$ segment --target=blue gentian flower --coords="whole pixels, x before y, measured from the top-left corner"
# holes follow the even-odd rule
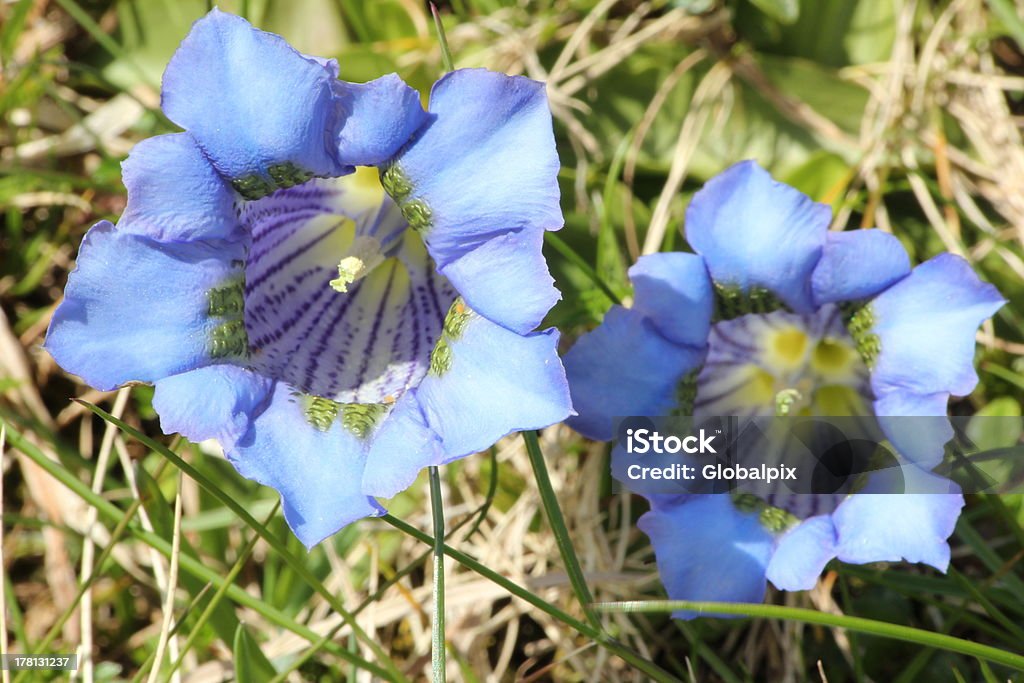
[[[194,25],[164,74],[162,108],[185,131],[140,142],[123,166],[128,205],[117,226],[102,221],[88,232],[45,344],[60,366],[107,391],[131,381],[151,382],[162,429],[196,440],[217,438],[240,473],[281,492],[287,523],[310,548],[351,521],[384,512],[375,497],[390,497],[412,483],[420,469],[479,452],[512,431],[550,426],[571,413],[568,389],[556,351],[557,331],[533,331],[558,297],[540,250],[543,231],[562,227],[552,123],[542,83],[478,69],[451,72],[434,86],[426,113],[417,94],[393,74],[362,85],[339,81],[337,63],[299,54],[278,36],[256,30],[242,19],[215,10]]]
[[[888,418],[895,416],[945,416],[949,397],[967,395],[977,383],[973,362],[976,328],[1004,303],[996,289],[980,281],[963,258],[945,253],[911,269],[907,254],[895,237],[875,229],[829,232],[831,212],[748,161],[735,165],[710,181],[694,197],[686,213],[686,238],[696,253],[662,253],[642,257],[629,271],[635,294],[631,308],[613,307],[599,327],[582,337],[564,358],[577,415],[567,422],[588,438],[610,440],[615,416],[680,414],[697,416],[775,416],[782,400],[793,415],[872,415],[911,466],[909,471],[926,490],[936,490],[939,478],[927,471],[939,463],[952,430],[912,433]],[[950,556],[948,542],[964,501],[959,493],[893,495],[877,493],[870,482],[855,495],[776,495],[754,500],[726,495],[654,494],[638,525],[650,536],[663,582],[672,599],[757,602],[763,599],[767,581],[784,590],[810,589],[831,558],[853,563],[906,560],[946,570]]]

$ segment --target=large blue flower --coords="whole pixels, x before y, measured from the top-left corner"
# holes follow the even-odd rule
[[[794,415],[872,415],[911,467],[904,472],[913,491],[952,490],[928,470],[937,464],[952,433],[945,421],[925,421],[928,426],[916,430],[892,416],[944,416],[950,395],[967,395],[978,381],[972,366],[976,328],[1005,302],[993,287],[980,281],[963,259],[945,253],[911,270],[908,256],[894,236],[875,230],[829,232],[830,210],[777,181],[753,162],[742,162],[713,179],[694,197],[686,215],[686,238],[697,253],[663,253],[643,257],[629,270],[636,296],[631,308],[613,307],[600,327],[582,337],[564,358],[577,415],[568,423],[589,438],[610,440],[615,417],[628,415],[773,416],[782,398]],[[670,598],[691,600],[760,601],[768,580],[785,591],[811,588],[831,558],[856,563],[903,559],[945,569],[949,560],[948,540],[963,504],[960,493],[881,494],[883,481],[870,480],[857,494],[840,496],[772,495],[753,500],[722,495],[649,495],[651,508],[638,523],[652,540],[660,573]]]
[[[217,438],[240,473],[280,491],[287,520],[299,538],[310,547],[353,520],[384,511],[376,500],[406,488],[424,466],[442,464],[485,448],[511,431],[540,428],[562,420],[572,412],[554,330],[532,332],[558,297],[539,249],[543,232],[562,227],[551,119],[542,83],[482,70],[452,72],[436,84],[426,113],[417,94],[393,75],[360,85],[339,81],[337,63],[301,55],[277,36],[256,30],[243,20],[215,10],[196,23],[165,71],[162,108],[187,131],[140,142],[123,166],[129,204],[117,226],[103,221],[88,232],[45,344],[61,366],[104,391],[134,380],[155,383],[154,404],[165,432],[179,432],[194,440]]]

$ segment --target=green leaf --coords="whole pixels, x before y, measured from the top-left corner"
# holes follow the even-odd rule
[[[750,0],[752,4],[774,20],[786,25],[793,24],[799,17],[800,11],[800,7],[797,0]]]
[[[969,421],[966,428],[966,435],[980,450],[985,451],[1009,447],[1017,443],[1024,431],[1024,426],[1019,418],[1022,414],[1020,404],[1012,397],[1000,397],[992,401],[978,411]]]
[[[235,668],[236,683],[266,683],[276,675],[276,671],[261,650],[258,644],[249,634],[243,624],[239,624],[234,636],[233,653]]]

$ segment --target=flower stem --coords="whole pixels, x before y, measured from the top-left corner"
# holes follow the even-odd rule
[[[571,584],[589,623],[596,628],[600,628],[600,623],[592,607],[593,599],[574,550],[558,501],[553,489],[535,430],[527,430],[522,432],[540,493],[545,512],[551,526]]]
[[[444,517],[439,472],[437,466],[429,466],[430,493],[433,524],[433,604],[432,643],[432,659],[433,681],[443,683],[446,679],[445,619],[444,554]]]
[[[452,58],[441,18],[437,8],[435,4],[431,1],[430,6],[435,26],[437,32],[441,51],[442,61],[445,72],[450,72],[454,70]]]

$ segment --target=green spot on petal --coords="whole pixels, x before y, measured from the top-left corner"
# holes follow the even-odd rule
[[[767,289],[759,287],[753,287],[746,291],[735,285],[716,283],[714,284],[715,294],[715,312],[714,317],[716,321],[729,320],[751,313],[764,314],[783,309],[788,310],[781,300]]]
[[[302,400],[303,411],[308,422],[319,431],[326,432],[337,417],[342,408],[342,404],[333,400],[317,396],[303,395]]]
[[[269,166],[266,171],[270,178],[256,173],[230,180],[232,187],[246,200],[256,200],[264,197],[279,189],[292,187],[303,183],[313,178],[314,174],[304,170],[289,161]]]
[[[371,432],[388,410],[389,405],[382,403],[370,403],[366,404],[354,403],[341,405],[342,424],[346,429],[359,438],[365,439]]]
[[[238,281],[227,285],[209,290],[208,295],[208,312],[210,316],[235,318],[243,316],[244,311],[244,282]]]
[[[210,333],[210,353],[213,358],[245,358],[248,354],[248,339],[243,320],[230,320],[213,328]]]
[[[412,185],[397,163],[392,163],[382,169],[380,173],[381,183],[386,192],[397,202],[400,204],[411,194],[413,189]]]
[[[450,342],[459,338],[463,333],[467,324],[474,314],[460,297],[455,300],[449,309],[444,322],[442,333],[431,354],[430,365],[430,372],[435,375],[441,376],[451,368],[452,356]]]
[[[858,307],[846,306],[842,309],[848,330],[855,343],[857,349],[868,369],[872,368],[881,350],[880,338],[872,330],[875,322],[874,313],[868,304]]]

